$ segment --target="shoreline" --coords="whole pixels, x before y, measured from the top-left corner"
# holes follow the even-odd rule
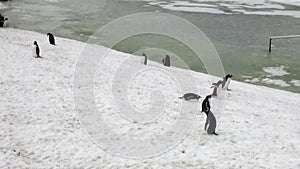
[[[283,81],[279,81],[277,85],[270,83],[265,83],[261,82],[257,83],[252,81],[256,79],[262,79],[259,77],[260,78],[250,77],[246,77],[250,79],[247,79],[243,81],[236,80],[233,78],[234,81],[239,82],[243,84],[247,84],[256,86],[269,88],[281,91],[283,91],[298,94],[300,94],[300,93],[282,89],[283,86],[281,86]],[[9,28],[1,28],[4,29],[10,29],[18,31],[18,30],[30,33],[34,33],[43,34],[42,32],[38,32],[30,30],[24,29],[15,28],[11,27],[7,27]],[[70,41],[79,42],[83,44],[91,44],[87,42],[65,37],[55,36],[55,38],[58,38]],[[199,71],[177,67],[171,65],[171,67],[178,69],[181,69],[197,73],[208,75],[207,73]],[[270,74],[270,76],[266,76],[263,80],[267,81],[273,79],[268,79],[274,76],[273,73],[275,74],[278,72],[271,72],[265,71],[265,72]],[[123,53],[127,55],[131,55],[138,58],[141,57],[130,53],[122,52],[124,51],[119,51],[115,49],[110,49],[117,52]],[[272,69],[281,68],[285,66],[279,66],[277,67],[266,67],[266,69]],[[109,49],[107,47],[97,44],[92,44],[102,48],[106,48]],[[155,63],[158,65],[161,65],[162,63],[154,61],[155,60],[148,60]],[[212,75],[213,79],[218,79],[220,80],[224,77],[217,77],[213,76]],[[286,72],[282,70],[277,71],[280,73],[284,72],[285,74]],[[295,80],[296,82],[295,83],[296,85],[298,84],[297,82],[299,81]],[[275,83],[276,81],[278,79],[275,79]]]

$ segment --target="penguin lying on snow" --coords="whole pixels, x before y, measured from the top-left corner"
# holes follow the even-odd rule
[[[38,58],[42,58],[40,55],[40,51],[39,47],[37,43],[37,41],[34,41],[32,48],[34,49],[32,49],[33,55],[34,57]]]
[[[234,76],[230,74],[228,74],[223,78],[222,87],[224,91],[225,89],[229,91],[230,91],[232,90],[228,88],[231,81],[231,78]]]
[[[193,93],[187,93],[185,94],[181,97],[179,97],[179,99],[190,100],[198,100],[202,97],[198,95]]]
[[[55,40],[53,34],[49,33],[47,33],[47,35],[49,38],[49,42],[51,45],[55,45]]]

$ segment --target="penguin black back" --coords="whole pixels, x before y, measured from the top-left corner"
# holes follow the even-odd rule
[[[164,65],[165,66],[170,67],[171,65],[170,56],[168,55],[166,55],[164,59],[162,61]]]
[[[34,43],[33,43],[35,46],[35,50],[36,56],[37,58],[41,58],[40,54],[40,50],[38,45],[36,40],[35,42],[34,40]]]
[[[216,127],[217,124],[216,119],[212,112],[210,111],[206,113],[207,117],[205,124],[204,129],[208,131],[206,132],[211,135],[211,134],[218,135],[215,131]],[[207,127],[208,125],[208,129]]]
[[[228,78],[232,78],[234,76],[230,74],[227,74],[225,77],[226,82],[228,79]]]
[[[198,95],[193,93],[187,93],[185,94],[181,97],[179,97],[179,99],[192,100],[192,99],[197,100],[198,100],[202,97]]]
[[[47,35],[49,38],[49,42],[51,45],[55,45],[55,40],[53,34],[49,33],[47,33]]]

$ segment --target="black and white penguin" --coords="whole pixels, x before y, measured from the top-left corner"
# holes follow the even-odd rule
[[[179,99],[190,100],[198,100],[202,97],[198,95],[193,93],[187,93],[185,94],[181,97],[179,97]]]
[[[169,67],[171,66],[170,57],[169,55],[166,55],[164,59],[162,61],[163,65]]]
[[[207,116],[204,128],[205,131],[206,129],[207,133],[211,135],[211,134],[218,135],[215,131],[217,123],[216,125],[216,119],[212,112],[210,110],[209,112],[205,112]],[[208,129],[207,127],[208,125]]]
[[[47,35],[49,38],[49,42],[51,45],[55,45],[55,40],[53,34],[49,33],[47,33]]]
[[[207,95],[209,96],[205,96],[207,97],[203,100],[202,105],[202,112],[208,113],[210,110],[211,106],[210,105],[210,101],[212,96],[211,95]]]
[[[213,86],[210,88],[214,88],[212,95],[213,96],[217,96],[219,88],[219,87],[222,83],[224,81],[220,80],[216,83],[212,83]]]
[[[33,51],[33,56],[37,58],[41,58],[40,54],[40,50],[38,45],[36,41],[34,41],[33,45],[32,49],[33,47],[32,53]]]
[[[9,23],[8,18],[5,18],[3,23],[3,27],[8,27],[9,25]]]
[[[144,56],[144,60],[143,64],[146,65],[147,65],[147,55],[144,53],[141,55]]]
[[[230,74],[227,74],[223,79],[222,86],[223,90],[229,90],[230,92],[230,89],[228,88],[231,81],[231,78],[234,76]]]

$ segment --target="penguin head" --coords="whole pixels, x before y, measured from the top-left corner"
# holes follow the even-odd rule
[[[146,57],[146,54],[145,53],[141,53],[143,54],[141,55]]]
[[[197,97],[197,101],[198,100],[202,97],[198,95]]]
[[[212,96],[211,95],[207,95],[209,96],[206,96],[206,99],[210,101]]]
[[[37,41],[33,41],[35,42],[32,44],[37,45]]]
[[[226,79],[231,78],[234,76],[230,74],[227,74],[226,77]]]
[[[6,21],[9,19],[7,18],[3,19]]]

